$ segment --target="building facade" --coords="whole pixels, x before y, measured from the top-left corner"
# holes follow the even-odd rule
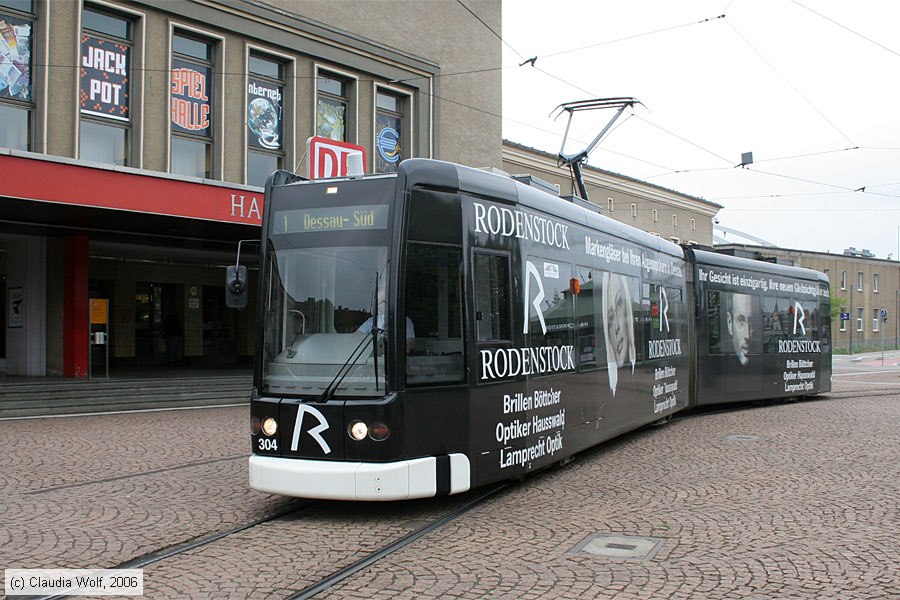
[[[10,376],[101,376],[107,359],[113,371],[179,364],[196,368],[248,366],[253,349],[253,304],[243,313],[225,308],[224,267],[234,262],[239,241],[258,239],[263,207],[262,184],[275,168],[313,175],[339,165],[348,145],[365,152],[365,172],[391,172],[406,157],[430,157],[478,167],[496,167],[512,174],[527,173],[559,185],[563,194],[572,192],[569,172],[556,166],[556,156],[501,140],[501,0],[434,1],[406,0],[0,0],[0,315],[0,372]],[[588,166],[584,172],[591,199],[610,217],[679,243],[712,244],[712,222],[719,205]],[[241,251],[254,285],[255,245],[246,242]]]
[[[832,301],[832,341],[835,351],[852,353],[900,348],[900,262],[863,256],[858,253],[836,254],[738,244],[715,245],[716,250],[756,259],[774,261],[824,272],[830,279]]]
[[[713,219],[721,208],[718,204],[590,166],[584,166],[583,175],[590,201],[599,206],[605,215],[621,222],[678,243],[711,245],[713,241]],[[576,194],[568,168],[558,166],[557,156],[504,140],[502,170],[511,174],[531,174],[558,186],[561,194],[568,195]]]
[[[476,166],[500,163],[500,39],[500,0],[477,0],[460,3],[263,0],[0,0],[0,278],[3,316],[0,365],[7,375],[83,377],[108,353],[115,368],[178,364],[225,366],[245,363],[252,352],[250,314],[224,309],[223,265],[233,262],[238,240],[257,238],[262,206],[261,184],[274,168],[304,173],[312,166],[339,164],[345,143],[364,150],[366,172],[390,172],[406,157],[432,157]],[[310,154],[306,141],[315,136],[325,141]]]

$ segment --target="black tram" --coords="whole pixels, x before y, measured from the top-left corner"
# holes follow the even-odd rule
[[[274,173],[267,187],[260,265],[258,332],[251,414],[250,484],[257,490],[300,497],[358,500],[394,500],[457,493],[496,481],[518,477],[569,458],[579,451],[697,404],[815,394],[830,389],[828,281],[821,274],[682,247],[607,218],[594,211],[502,176],[433,160],[413,159],[402,162],[397,174],[319,181],[299,181],[285,173]]]

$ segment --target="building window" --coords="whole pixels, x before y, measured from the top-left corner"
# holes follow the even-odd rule
[[[861,307],[857,309],[857,331],[862,333],[863,329],[864,309]]]
[[[654,222],[658,222],[658,210],[656,209],[652,209],[652,219]]]
[[[35,46],[34,35],[33,4],[31,0],[0,0],[0,52],[0,146],[20,150],[32,150],[32,127],[34,108],[34,102],[32,82],[33,72],[32,50]]]
[[[173,36],[171,67],[171,130],[170,173],[205,178],[212,178],[213,108],[213,83],[212,79],[214,44],[187,32],[176,30]]]
[[[879,275],[880,274],[877,273],[873,274],[873,292],[875,293],[879,292]]]
[[[693,217],[690,221],[692,231],[696,231],[696,219],[694,218]]]
[[[351,84],[348,79],[323,71],[319,71],[317,78],[316,135],[338,141],[353,141],[348,139],[348,120],[350,109],[350,101],[349,96]]]
[[[670,237],[670,239],[673,243],[678,244],[680,244],[680,238],[676,236],[674,236]]]
[[[80,146],[79,155],[82,159],[91,161],[117,165],[128,165],[128,132],[126,128],[106,125],[89,120],[82,120],[80,127]]]
[[[248,146],[247,163],[247,185],[264,186],[267,178],[274,171],[282,168],[284,157],[283,99],[284,95],[284,66],[281,62],[259,54],[251,53],[248,62],[247,107],[247,142]]]
[[[632,203],[631,206],[631,214],[632,218],[637,218],[637,207],[636,203]]]
[[[858,276],[858,283],[857,288],[859,292],[863,292],[864,277],[864,273],[859,271]]]
[[[678,221],[677,214],[673,214],[672,217],[672,224],[673,228],[677,228],[678,226]]]
[[[841,282],[840,289],[842,290],[846,290],[847,280],[847,271],[842,271],[841,276]]]
[[[410,138],[410,129],[407,116],[409,109],[409,96],[381,89],[376,89],[375,136],[375,160],[374,167],[376,172],[396,172],[400,161],[409,156]]]
[[[614,201],[612,197],[608,198],[608,212],[612,213],[613,211],[614,213]]]
[[[875,308],[877,309],[873,309],[872,328],[872,332],[878,332],[879,330],[880,313],[880,309]]]
[[[130,20],[106,11],[86,6],[82,12],[83,29],[81,41],[80,74],[80,105],[81,119],[79,131],[79,155],[81,159],[117,165],[129,165],[130,103],[130,78],[132,47],[132,24]]]
[[[847,320],[841,319],[840,322],[840,331],[845,332],[847,331]]]

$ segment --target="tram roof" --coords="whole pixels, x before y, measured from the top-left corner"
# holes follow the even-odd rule
[[[829,283],[828,277],[822,273],[808,268],[776,264],[761,260],[754,260],[702,249],[695,246],[692,250],[696,258],[696,263],[744,270],[751,270],[769,274],[808,280],[818,281],[824,283]]]
[[[677,257],[684,258],[684,253],[680,246],[662,238],[612,219],[599,213],[582,207],[565,199],[519,182],[509,177],[452,163],[428,159],[409,159],[400,163],[399,171],[401,180],[408,186],[420,184],[435,185],[515,204],[604,233],[636,245]]]

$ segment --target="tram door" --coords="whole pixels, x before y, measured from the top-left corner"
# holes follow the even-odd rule
[[[461,205],[458,195],[416,188],[411,195],[405,251],[405,268],[400,270],[400,287],[401,297],[399,321],[407,325],[398,329],[406,332],[405,354],[398,363],[405,366],[401,372],[405,377],[406,401],[404,408],[408,420],[419,428],[434,426],[433,433],[406,437],[405,451],[433,452],[429,448],[437,436],[447,440],[447,452],[465,452],[467,417],[466,347],[463,300],[464,296]]]

